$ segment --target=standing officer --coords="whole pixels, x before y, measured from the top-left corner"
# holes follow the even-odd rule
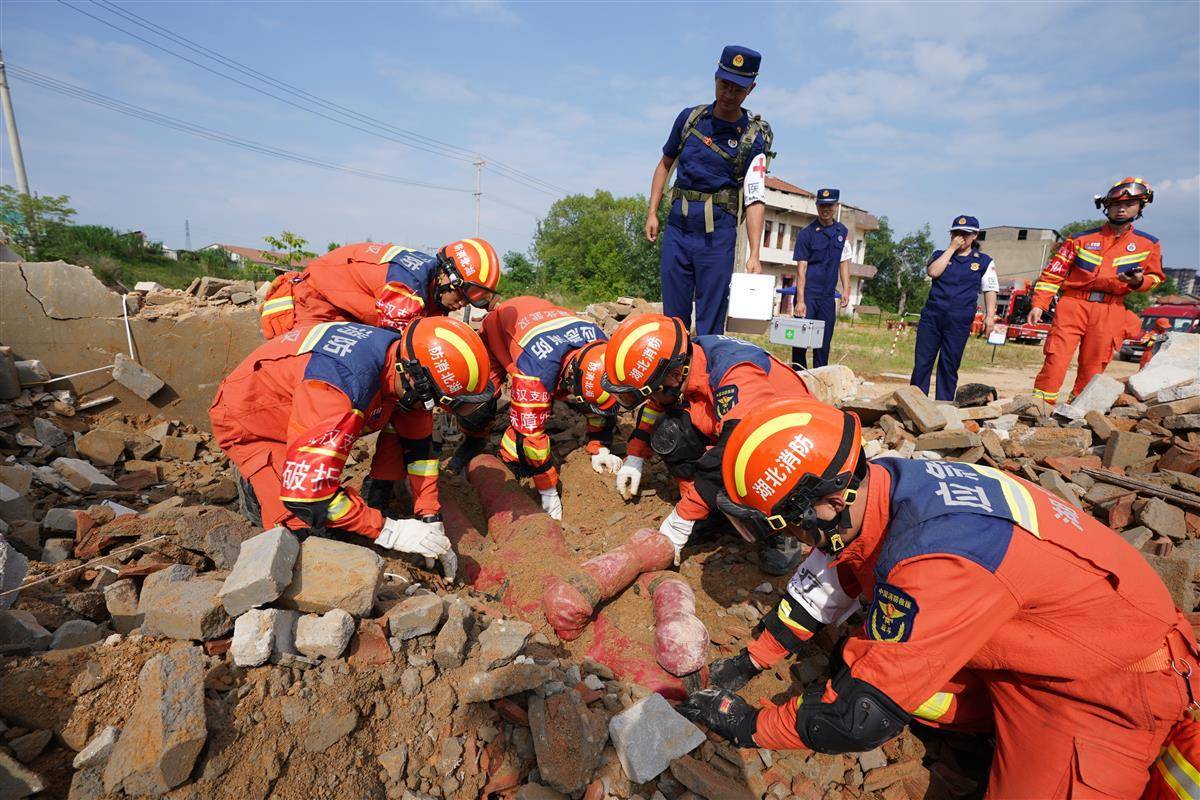
[[[927,395],[935,358],[937,362],[936,399],[953,401],[958,383],[958,372],[974,318],[978,295],[981,290],[985,296],[984,333],[990,333],[996,322],[996,300],[999,284],[992,258],[978,249],[976,242],[980,228],[977,218],[963,214],[952,221],[950,247],[935,252],[927,267],[927,273],[934,283],[920,317],[917,333],[914,366],[910,381]]]
[[[721,334],[724,330],[738,227],[744,209],[750,251],[747,272],[761,273],[759,257],[765,212],[765,176],[771,156],[772,131],[766,121],[741,107],[754,87],[762,55],[745,47],[731,45],[724,48],[715,77],[715,103],[683,109],[677,116],[653,176],[645,233],[647,241],[656,242],[659,232],[658,210],[672,168],[679,170],[676,182],[671,191],[671,209],[664,235],[661,258],[661,274],[665,316],[681,319],[686,330],[691,328],[693,299],[696,306],[696,330],[699,335]]]
[[[802,230],[797,237],[793,256],[797,263],[795,316],[824,321],[825,325],[822,346],[813,352],[813,368],[826,366],[829,360],[830,344],[839,304],[835,301],[835,287],[840,292],[840,308],[847,308],[850,296],[849,263],[853,255],[846,226],[836,219],[840,196],[839,189],[826,188],[819,190],[816,198],[817,219]],[[807,369],[806,348],[792,347],[792,361]]]
[[[830,621],[844,619],[846,597],[870,597],[863,626],[835,654],[831,676],[777,705],[766,701],[759,710],[725,687],[694,692],[678,709],[742,747],[806,748],[825,753],[864,752],[878,747],[915,721],[957,730],[994,731],[997,746],[986,796],[994,798],[1137,798],[1149,779],[1148,769],[1176,723],[1182,720],[1198,682],[1196,637],[1161,580],[1144,558],[1117,533],[1042,488],[993,468],[963,463],[884,458],[868,463],[861,449],[861,427],[855,415],[806,399],[776,401],[749,412],[730,435],[722,461],[724,492],[717,504],[750,532],[782,530],[824,551],[831,563],[811,576],[797,573],[788,595],[763,622],[775,643],[742,655],[764,669]],[[1171,757],[1176,773],[1195,775],[1194,767]],[[737,676],[715,664],[710,674],[720,681]]]
[[[1125,328],[1124,297],[1134,291],[1150,291],[1165,280],[1161,264],[1161,247],[1157,238],[1133,228],[1133,223],[1153,200],[1152,189],[1142,178],[1126,177],[1114,185],[1105,195],[1094,198],[1097,209],[1103,207],[1108,223],[1068,238],[1054,255],[1035,284],[1029,322],[1036,325],[1060,288],[1063,292],[1057,306],[1052,327],[1044,344],[1045,361],[1035,380],[1033,396],[1048,404],[1055,404],[1075,350],[1079,347],[1079,362],[1072,395],[1080,393],[1093,376],[1102,372],[1122,338]]]

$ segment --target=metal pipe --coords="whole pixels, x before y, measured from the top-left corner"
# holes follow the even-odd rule
[[[127,341],[131,360],[137,362],[138,360],[135,353],[133,344],[126,300],[129,295],[122,295],[121,299],[123,311],[124,323],[127,336]]]

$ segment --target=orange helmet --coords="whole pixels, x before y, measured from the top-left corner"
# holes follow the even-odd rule
[[[1153,202],[1154,193],[1151,187],[1142,177],[1125,177],[1113,185],[1106,194],[1095,198],[1095,205],[1098,210],[1114,202],[1129,199],[1136,199],[1141,201],[1142,207]]]
[[[1160,317],[1155,320],[1154,325],[1155,329],[1161,332],[1166,332],[1172,328],[1172,323],[1167,317]]]
[[[396,370],[406,379],[399,402],[401,406],[410,409],[422,406],[431,410],[435,404],[464,415],[492,399],[494,391],[490,378],[490,362],[487,351],[479,335],[462,321],[447,317],[424,317],[414,321],[404,331],[397,354]]]
[[[723,492],[718,498],[718,507],[734,520],[745,538],[764,537],[793,524],[817,534],[818,545],[838,551],[842,546],[839,528],[849,528],[849,503],[867,471],[867,461],[863,455],[860,423],[857,416],[809,398],[786,398],[772,401],[749,412],[734,428],[726,444],[722,459]],[[840,492],[846,493],[847,506],[834,521],[819,520],[813,505],[823,497]]]
[[[681,320],[659,314],[646,314],[626,319],[615,329],[609,341],[605,363],[605,372],[601,382],[604,389],[616,396],[616,401],[626,408],[636,407],[653,393],[663,390],[665,378],[677,367],[682,368],[682,374],[686,379],[691,353],[691,341]]]
[[[568,402],[583,412],[597,415],[610,416],[616,413],[616,399],[601,386],[605,365],[606,341],[594,341],[574,351],[567,355],[560,380],[560,386],[566,394]]]
[[[491,303],[499,282],[501,262],[491,244],[480,238],[469,238],[447,244],[438,251],[437,258],[440,271],[450,279],[450,287],[460,292],[469,304],[477,308],[487,308]]]

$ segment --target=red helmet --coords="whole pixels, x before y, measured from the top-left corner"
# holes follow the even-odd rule
[[[440,269],[450,280],[450,287],[460,292],[469,304],[477,308],[487,308],[492,301],[498,285],[501,263],[494,248],[486,240],[479,238],[469,238],[447,244],[438,251],[437,258]]]
[[[606,341],[594,341],[568,354],[566,358],[560,382],[560,386],[567,395],[567,401],[586,413],[605,416],[616,414],[616,399],[604,389],[601,383],[605,367]]]
[[[435,403],[457,413],[468,413],[493,398],[494,389],[490,379],[490,359],[480,336],[462,321],[447,317],[424,317],[413,321],[404,331],[397,354],[396,371],[407,379],[400,396],[400,404],[408,409],[422,407],[432,409]]]
[[[1157,331],[1164,332],[1169,330],[1173,327],[1171,321],[1165,317],[1160,317],[1155,320],[1154,326]]]
[[[691,343],[682,321],[659,314],[643,314],[623,321],[614,331],[609,341],[602,384],[604,389],[613,394],[623,407],[630,408],[636,407],[653,393],[663,390],[666,379],[676,367],[682,368],[682,376],[686,378],[691,352]]]
[[[1130,199],[1136,199],[1141,201],[1142,207],[1153,202],[1154,193],[1151,187],[1142,177],[1125,177],[1113,185],[1106,194],[1095,198],[1095,205],[1098,210],[1114,202]]]
[[[849,527],[848,507],[833,521],[822,521],[815,515],[814,504],[828,495],[855,490],[866,475],[867,463],[862,451],[861,426],[857,416],[809,398],[786,398],[770,402],[752,410],[733,428],[722,457],[723,494],[718,497],[718,507],[735,521],[749,524],[739,526],[745,536],[747,527],[759,538],[794,524],[818,534],[836,551],[842,545],[837,529]]]

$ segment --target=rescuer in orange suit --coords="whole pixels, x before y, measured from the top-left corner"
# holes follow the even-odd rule
[[[712,447],[723,447],[722,434],[731,421],[741,418],[751,407],[776,397],[812,397],[808,389],[796,372],[761,348],[731,336],[715,335],[689,338],[681,320],[655,313],[625,319],[614,331],[606,350],[604,386],[626,410],[641,407],[628,446],[626,460],[617,472],[617,490],[628,500],[637,494],[644,460],[656,452],[678,482],[681,498],[660,526],[660,532],[674,543],[677,561],[697,522],[709,517],[720,469],[701,469],[700,459]],[[794,540],[774,536],[761,549],[759,567],[770,574],[786,574],[794,568],[801,552]],[[719,449],[704,464],[719,464]]]
[[[1139,365],[1142,369],[1149,364],[1153,356],[1166,338],[1166,334],[1171,331],[1172,327],[1171,321],[1164,317],[1158,317],[1155,321],[1152,329],[1144,332],[1141,338],[1144,345],[1143,353],[1140,359]],[[1139,325],[1139,333],[1141,333]]]
[[[432,452],[432,408],[437,405],[454,412],[468,413],[492,398],[487,352],[477,334],[462,322],[447,317],[416,320],[403,334],[359,323],[333,322],[288,332],[258,347],[220,384],[209,412],[215,440],[239,469],[239,492],[252,520],[266,527],[284,525],[294,530],[316,532],[334,529],[367,537],[383,547],[432,557],[444,555],[450,549],[441,521],[437,485],[438,463]],[[362,434],[381,431],[370,471],[369,502],[342,482],[342,473],[353,446]],[[408,476],[416,519],[390,519],[385,516],[393,482]]]
[[[388,243],[364,243],[341,246],[311,261],[303,272],[289,272],[277,277],[270,286],[260,312],[264,336],[268,339],[295,328],[331,321],[355,321],[399,331],[415,318],[448,314],[467,305],[486,309],[494,296],[500,273],[500,261],[493,247],[483,239],[473,238],[456,241],[441,248],[435,256]]]
[[[499,303],[483,320],[481,334],[490,357],[492,385],[497,395],[507,379],[511,398],[509,424],[500,441],[500,458],[522,477],[531,477],[540,494],[543,508],[553,519],[562,519],[562,504],[558,489],[559,480],[545,426],[555,399],[564,400],[587,419],[586,448],[596,472],[616,472],[622,461],[609,451],[616,422],[616,401],[600,386],[607,337],[600,327],[538,297],[520,296]],[[484,448],[496,409],[492,402],[461,422],[466,437],[447,467],[459,472]]]
[[[1077,234],[1067,239],[1052,257],[1035,284],[1029,323],[1037,325],[1057,292],[1062,289],[1052,325],[1044,345],[1045,361],[1035,380],[1033,396],[1051,405],[1056,404],[1063,381],[1077,346],[1080,352],[1072,396],[1078,394],[1094,375],[1101,373],[1121,343],[1125,325],[1124,297],[1134,291],[1150,291],[1164,281],[1159,239],[1132,227],[1154,197],[1152,189],[1142,178],[1123,178],[1104,195],[1096,198],[1096,208],[1103,208],[1108,222],[1100,227]]]
[[[679,711],[739,745],[845,753],[874,750],[914,722],[961,730],[994,732],[996,745],[987,796],[991,798],[1137,798],[1170,730],[1183,720],[1196,686],[1197,645],[1192,631],[1152,566],[1118,534],[1055,495],[1006,472],[968,463],[881,458],[869,463],[862,452],[860,421],[848,412],[805,399],[776,401],[750,410],[732,432],[722,457],[723,486],[718,505],[749,539],[777,529],[815,546],[754,642],[739,655],[713,664],[709,678],[717,686],[692,693]],[[778,705],[764,700],[758,710],[734,693],[761,669],[773,666],[828,624],[839,624],[858,608],[861,595],[866,605],[863,627],[833,656],[831,676]]]

